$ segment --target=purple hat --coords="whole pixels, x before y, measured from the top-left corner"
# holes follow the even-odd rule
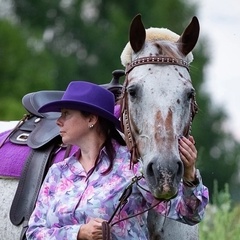
[[[61,112],[61,109],[65,108],[83,111],[89,112],[104,118],[108,120],[114,124],[119,130],[121,129],[120,125],[120,121],[114,116],[114,109],[115,101],[114,94],[100,86],[93,83],[82,81],[74,81],[69,83],[69,84],[61,99],[61,100],[51,102],[46,104],[39,108],[38,112],[42,113],[45,112]]]

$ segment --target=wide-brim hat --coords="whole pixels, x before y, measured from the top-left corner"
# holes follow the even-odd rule
[[[69,83],[69,84],[61,99],[57,101],[53,101],[46,104],[39,108],[38,112],[42,113],[47,112],[60,112],[64,108],[77,110],[84,111],[97,115],[109,121],[114,124],[117,129],[121,130],[120,121],[114,115],[114,111],[115,99],[114,94],[100,86],[90,82],[82,81],[73,81]]]

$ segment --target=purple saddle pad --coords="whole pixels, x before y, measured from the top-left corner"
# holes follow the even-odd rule
[[[8,140],[6,140],[6,141],[0,149],[0,178],[19,178],[21,174],[24,164],[26,161],[31,151],[30,147],[26,145],[22,145],[14,144]],[[63,160],[65,155],[66,148],[61,148],[55,155],[53,160],[55,163]],[[11,130],[0,133],[0,142],[4,139]],[[73,146],[70,152],[70,155],[77,151],[78,148],[75,146]]]

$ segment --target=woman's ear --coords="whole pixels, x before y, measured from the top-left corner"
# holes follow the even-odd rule
[[[92,113],[89,117],[89,125],[93,125],[93,126],[97,123],[98,119],[98,116],[93,114]]]

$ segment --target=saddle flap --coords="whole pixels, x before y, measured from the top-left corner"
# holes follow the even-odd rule
[[[56,123],[56,119],[53,119],[41,118],[39,122],[37,123],[35,128],[34,129],[29,135],[27,139],[27,144],[30,148],[35,149],[39,148],[43,146],[53,139],[59,135],[59,128],[57,124]],[[57,115],[60,116],[60,114]]]
[[[14,128],[11,133],[9,138],[11,142],[15,144],[26,145],[27,143],[28,136],[29,136],[36,126],[36,124],[43,118],[41,118],[38,116],[30,115],[26,115],[26,117],[19,121],[17,128]],[[21,123],[19,122],[24,121]]]

